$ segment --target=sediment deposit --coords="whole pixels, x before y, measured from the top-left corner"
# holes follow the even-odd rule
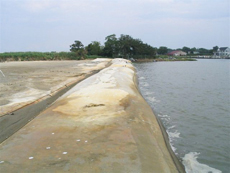
[[[132,173],[137,172],[179,172],[166,146],[162,133],[152,110],[140,94],[138,89],[136,80],[135,69],[129,61],[122,59],[114,59],[111,66],[107,67],[96,74],[79,83],[60,98],[32,121],[0,145],[0,169],[4,172],[62,172],[66,171],[73,172],[115,172],[128,172]]]
[[[90,76],[109,65],[111,60],[109,59],[94,59],[96,60],[72,61],[49,61],[15,62],[0,63],[0,68],[1,72],[0,77],[0,143],[5,140],[30,121],[57,99],[77,83]]]
[[[24,106],[40,100],[51,96],[62,89],[80,80],[84,79],[86,75],[105,68],[110,61],[110,59],[97,59],[95,60],[73,61],[38,61],[16,62],[10,62],[0,63],[0,69],[2,73],[0,73],[0,116],[10,113]]]

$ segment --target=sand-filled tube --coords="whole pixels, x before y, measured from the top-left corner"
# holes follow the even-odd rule
[[[139,92],[136,82],[136,76],[135,69],[129,61],[122,59],[114,59],[111,66],[106,68],[76,85],[47,109],[38,116],[32,121],[0,145],[0,169],[4,172],[62,172],[66,171],[73,172],[150,172],[180,172],[173,160],[169,152],[158,123],[151,109]]]

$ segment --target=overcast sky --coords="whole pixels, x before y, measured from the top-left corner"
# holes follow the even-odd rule
[[[202,47],[210,49],[214,46],[218,45],[220,47],[226,46],[230,47],[230,0],[0,0],[1,4],[0,9],[0,52],[29,51],[69,51],[69,46],[75,40],[79,40],[86,46],[92,41],[99,41],[103,44],[106,36],[115,34],[119,37],[121,33],[129,35],[134,38],[138,38],[154,47],[165,46],[171,48],[180,48],[184,46],[200,48]]]

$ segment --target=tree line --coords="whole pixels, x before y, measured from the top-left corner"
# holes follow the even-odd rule
[[[93,41],[85,47],[84,46],[81,41],[77,40],[71,45],[70,46],[70,51],[73,52],[79,57],[79,56],[83,58],[87,56],[94,55],[98,55],[98,56],[114,58],[116,57],[125,58],[154,58],[156,54],[156,48],[153,47],[144,42],[139,39],[135,39],[128,35],[124,35],[122,34],[118,39],[115,34],[113,34],[106,37],[104,45],[101,45],[101,43],[97,41]]]
[[[213,55],[213,51],[214,53],[218,48],[218,46],[213,47],[213,49],[198,48],[192,47],[194,48],[190,48],[185,46],[181,48],[176,49],[172,49],[164,46],[158,47],[160,48],[153,47],[139,39],[135,39],[129,35],[126,35],[122,34],[117,38],[115,34],[113,34],[106,37],[104,45],[101,45],[101,43],[97,41],[93,41],[89,44],[86,46],[83,45],[81,41],[77,40],[71,45],[70,46],[70,51],[75,53],[78,57],[84,58],[88,56],[96,55],[98,56],[114,58],[114,57],[127,58],[133,58],[137,59],[141,58],[156,58],[158,54],[159,55],[165,55],[170,52],[176,50],[180,50],[185,52],[189,55]]]
[[[164,46],[162,46],[157,49],[157,53],[160,55],[164,55],[172,51],[176,50],[180,50],[187,53],[189,55],[213,55],[213,52],[216,52],[218,48],[218,46],[213,47],[213,49],[198,48],[192,47],[194,48],[190,48],[185,46],[182,48],[174,49],[168,48]]]
[[[147,58],[151,59],[156,58],[162,55],[165,55],[170,52],[174,50],[180,50],[185,52],[189,55],[213,55],[213,52],[217,52],[218,46],[213,47],[213,49],[197,48],[190,48],[185,46],[181,48],[176,49],[172,49],[164,46],[158,47],[160,48],[153,47],[139,39],[134,38],[128,35],[121,34],[119,38],[114,34],[105,37],[105,41],[104,45],[97,41],[93,41],[85,47],[82,42],[78,40],[74,41],[74,43],[70,45],[70,52],[14,52],[0,53],[0,61],[5,61],[9,60],[18,61],[41,60],[76,60],[88,58],[108,57],[111,58],[126,58],[143,59]]]

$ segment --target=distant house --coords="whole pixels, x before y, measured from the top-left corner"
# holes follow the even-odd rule
[[[214,56],[220,58],[229,58],[230,56],[230,48],[226,47],[222,47],[218,48],[217,52],[214,52]]]
[[[198,51],[195,51],[192,53],[196,55],[199,54],[201,53]]]
[[[169,56],[183,56],[187,55],[187,53],[179,50],[175,50],[177,51],[172,51],[167,54]]]

